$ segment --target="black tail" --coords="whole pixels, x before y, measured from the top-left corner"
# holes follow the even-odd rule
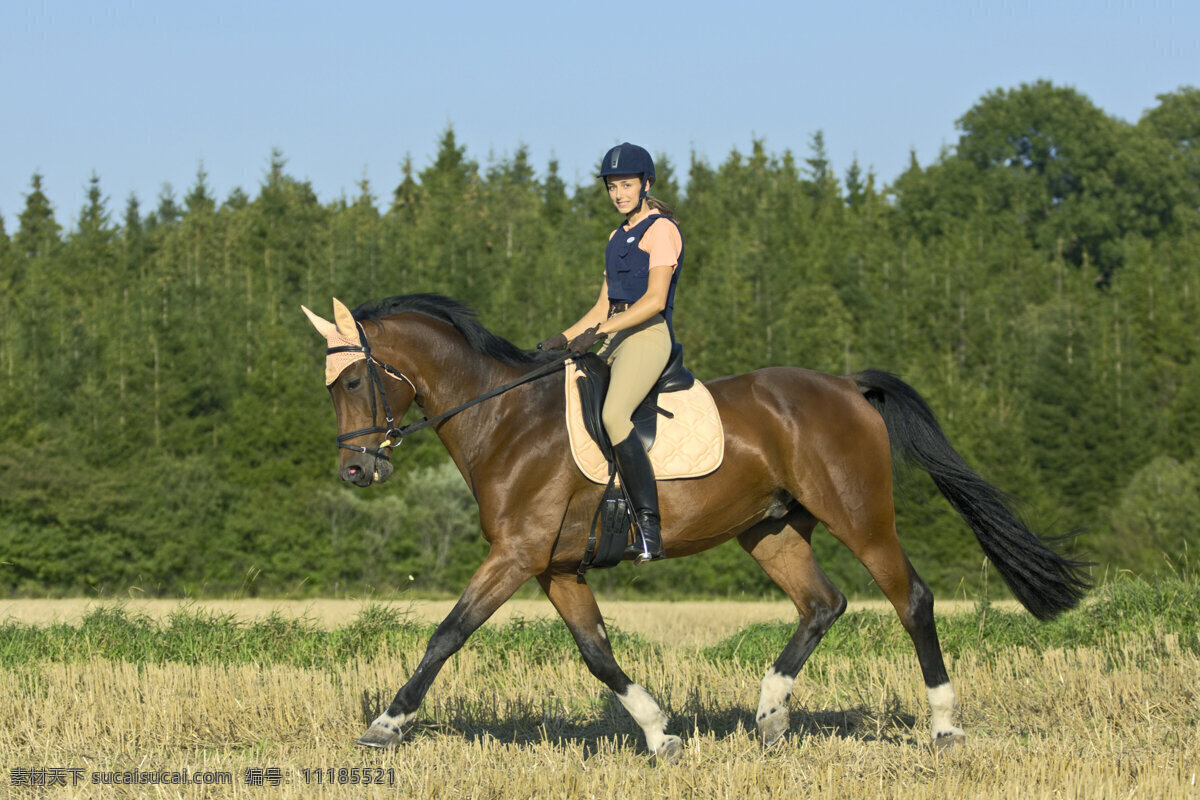
[[[853,376],[864,396],[884,419],[895,455],[917,464],[928,472],[941,492],[974,532],[985,554],[997,569],[1018,600],[1038,619],[1050,619],[1077,605],[1090,585],[1082,571],[1088,564],[1066,558],[1049,547],[1022,523],[1012,509],[1009,497],[976,474],[950,444],[930,408],[913,388],[894,375],[876,370],[867,370]]]

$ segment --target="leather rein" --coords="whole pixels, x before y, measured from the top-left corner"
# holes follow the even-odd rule
[[[326,354],[353,352],[363,354],[367,364],[367,375],[368,387],[371,394],[372,425],[338,435],[336,441],[338,447],[369,455],[390,462],[390,451],[401,444],[404,438],[420,430],[434,425],[467,409],[519,386],[545,376],[560,369],[565,361],[576,356],[569,351],[519,378],[502,385],[432,418],[426,418],[399,428],[395,427],[394,416],[390,408],[379,370],[381,369],[393,378],[406,382],[413,388],[415,399],[417,392],[416,387],[412,380],[392,366],[375,358],[371,351],[363,327],[356,322],[361,344],[326,348]],[[384,439],[374,448],[347,444],[347,440],[373,433],[384,433]],[[386,427],[381,427],[375,424],[378,408],[376,401],[376,393],[381,399]]]

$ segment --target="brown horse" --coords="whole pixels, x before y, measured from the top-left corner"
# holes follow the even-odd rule
[[[819,521],[863,563],[896,611],[915,646],[931,707],[931,737],[942,744],[963,734],[954,721],[955,697],[944,665],[933,616],[933,596],[911,566],[897,538],[892,495],[892,451],[924,468],[968,525],[1019,601],[1037,617],[1047,619],[1077,604],[1087,586],[1079,563],[1062,557],[1031,533],[1010,510],[1006,496],[971,470],[947,441],[930,409],[910,386],[888,374],[872,370],[840,378],[797,368],[775,367],[707,382],[725,427],[724,462],[716,471],[702,478],[659,482],[663,537],[668,558],[692,555],[735,538],[796,605],[798,629],[762,681],[756,724],[764,744],[776,742],[788,730],[788,702],[795,677],[824,634],[847,606],[845,598],[816,564],[809,540]],[[590,671],[611,689],[643,730],[650,753],[662,760],[678,758],[682,741],[666,732],[667,717],[645,689],[631,681],[615,661],[595,598],[576,573],[602,489],[577,470],[569,450],[561,372],[531,381],[440,420],[435,429],[478,501],[482,531],[491,548],[453,609],[436,629],[415,672],[357,743],[375,748],[397,745],[444,662],[528,579],[535,577],[571,632]],[[351,313],[335,300],[335,323],[308,316],[328,340],[327,379],[337,416],[341,479],[366,487],[391,475],[389,456],[401,433],[393,426],[414,401],[431,418],[537,370],[548,371],[554,355],[524,351],[486,330],[463,304],[435,295],[410,295],[363,305]]]

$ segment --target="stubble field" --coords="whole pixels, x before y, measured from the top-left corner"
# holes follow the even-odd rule
[[[352,741],[416,666],[437,607],[367,607],[345,622],[321,623],[314,604],[290,618],[287,605],[241,614],[204,605],[160,609],[105,606],[43,617],[8,600],[0,607],[0,730],[0,795],[15,797],[254,797],[631,798],[757,797],[1004,798],[1200,797],[1200,649],[1193,626],[1197,592],[1194,583],[1172,592],[1142,585],[1137,598],[1115,593],[1047,628],[1006,607],[966,606],[938,617],[967,740],[942,751],[928,745],[928,708],[915,657],[894,615],[872,608],[848,613],[817,650],[794,686],[790,735],[765,751],[753,733],[760,678],[789,632],[786,603],[609,603],[618,660],[661,704],[686,746],[678,764],[655,764],[648,758],[640,731],[608,691],[589,674],[558,623],[541,620],[548,603],[512,608],[446,664],[401,748],[386,752],[358,749]],[[224,785],[148,783],[184,776],[191,780],[224,780]]]

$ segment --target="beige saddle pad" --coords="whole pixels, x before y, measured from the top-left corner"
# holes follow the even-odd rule
[[[689,390],[658,395],[658,406],[674,414],[674,419],[659,415],[655,440],[649,455],[657,479],[661,480],[700,477],[717,469],[723,461],[724,439],[721,421],[711,394],[698,379]],[[578,388],[576,382],[581,373],[572,361],[567,361],[565,382],[567,424],[573,455],[577,466],[592,481],[603,484],[608,482],[608,467],[600,448],[589,435],[584,424]]]

